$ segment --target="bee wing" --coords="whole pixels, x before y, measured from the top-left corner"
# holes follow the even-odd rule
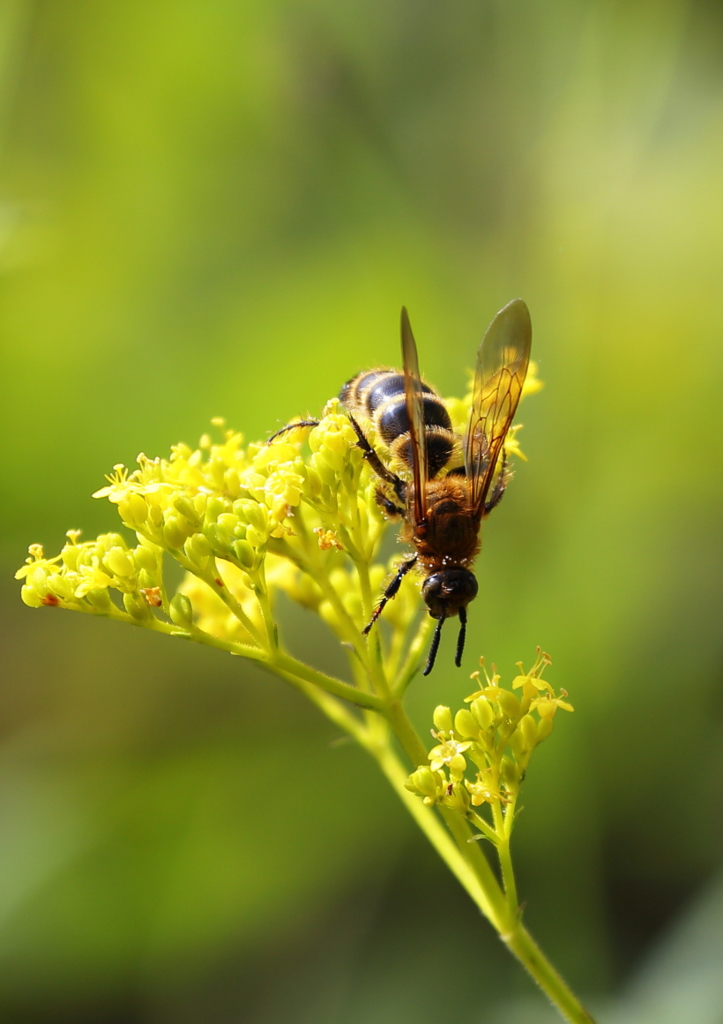
[[[477,516],[481,518],[497,461],[519,401],[528,366],[531,343],[531,321],[528,308],[523,300],[515,299],[500,310],[490,324],[479,347],[474,381],[472,408],[464,444],[465,472],[471,483],[471,498]]]
[[[415,522],[421,522],[426,518],[425,501],[427,478],[426,436],[425,431],[423,397],[416,346],[406,308],[402,306],[401,317],[401,336],[406,406],[409,428],[413,473]]]

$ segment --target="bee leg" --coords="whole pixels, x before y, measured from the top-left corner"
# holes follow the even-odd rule
[[[442,627],[445,620],[443,617],[438,620],[433,637],[426,665],[422,675],[426,676],[430,674],[434,666],[440,641]]]
[[[370,444],[356,420],[351,414],[347,413],[358,438],[357,443],[364,453],[365,458],[378,476],[393,487],[395,494],[402,505],[406,505],[406,483],[383,464],[378,454]]]
[[[293,422],[281,428],[269,437],[266,442],[267,445],[271,444],[276,439],[286,433],[299,428],[311,428],[319,425],[320,421],[311,419]]]
[[[375,498],[376,502],[390,518],[397,518],[403,515],[405,510],[396,505],[387,496],[381,488],[376,490]]]
[[[417,561],[417,555],[402,563],[399,567],[395,575],[387,587],[377,608],[375,609],[369,622],[362,631],[363,635],[368,635],[374,624],[381,614],[388,601],[396,596],[405,575],[413,568]]]
[[[484,516],[488,515],[499,503],[504,495],[507,484],[511,474],[507,474],[507,459],[505,454],[503,454],[501,467],[497,481],[488,500],[485,503]]]

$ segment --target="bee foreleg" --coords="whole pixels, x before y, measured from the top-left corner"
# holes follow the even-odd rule
[[[272,443],[276,439],[286,433],[299,428],[311,428],[319,425],[320,420],[302,420],[291,423],[281,428],[269,437],[266,442],[267,445]]]
[[[375,499],[378,505],[383,509],[387,516],[395,518],[403,516],[405,510],[397,505],[390,499],[387,496],[381,488],[376,490]]]
[[[387,587],[378,606],[374,611],[370,620],[366,627],[362,631],[363,635],[368,635],[374,624],[381,614],[388,601],[396,596],[399,590],[402,581],[405,575],[413,568],[417,561],[416,555],[400,565],[395,575]]]
[[[406,484],[399,476],[384,466],[379,456],[367,439],[363,431],[353,416],[348,412],[349,419],[358,437],[358,447],[362,449],[365,458],[378,476],[393,487],[395,493],[401,503],[406,505]]]

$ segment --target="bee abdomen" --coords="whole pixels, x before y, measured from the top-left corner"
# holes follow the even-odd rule
[[[412,455],[405,395],[404,375],[395,371],[383,370],[371,370],[359,375],[343,386],[340,397],[350,412],[362,415],[373,421],[381,438],[390,448],[395,456],[412,468]],[[455,439],[449,414],[441,398],[431,387],[422,382],[424,417],[428,471],[430,478],[435,476],[448,462],[454,449]]]
[[[454,450],[455,440],[453,432],[438,426],[432,426],[425,429],[426,445],[426,458],[429,478],[433,479],[440,470],[449,462]],[[412,447],[410,434],[407,432],[400,435],[389,443],[390,449],[395,456],[407,464],[411,469],[413,465]]]

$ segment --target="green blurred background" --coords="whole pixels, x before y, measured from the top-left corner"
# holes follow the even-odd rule
[[[529,457],[486,531],[467,663],[482,652],[508,674],[540,644],[553,654],[552,684],[566,687],[576,708],[533,762],[515,841],[528,925],[572,983],[610,1022],[712,1024],[723,1022],[723,709],[721,667],[723,288],[723,11],[706,0],[372,0],[339,4],[328,0],[0,0],[0,373],[2,561],[0,807],[0,1016],[14,1022],[384,1024],[454,1019],[498,1024],[552,1021],[534,990],[417,834],[371,764],[285,686],[216,651],[194,649],[112,623],[22,606],[12,574],[33,540],[56,552],[70,526],[89,536],[116,527],[113,508],[89,498],[113,464],[195,440],[219,414],[254,439],[323,404],[359,368],[397,361],[399,306],[409,306],[425,373],[446,395],[462,392],[480,335],[498,307],[519,294],[530,304],[544,392],[523,406],[523,447]],[[470,687],[445,648],[432,678],[414,683],[409,706],[424,729],[437,702],[457,703]],[[342,664],[320,627],[287,607],[282,621],[292,647],[319,665]]]

